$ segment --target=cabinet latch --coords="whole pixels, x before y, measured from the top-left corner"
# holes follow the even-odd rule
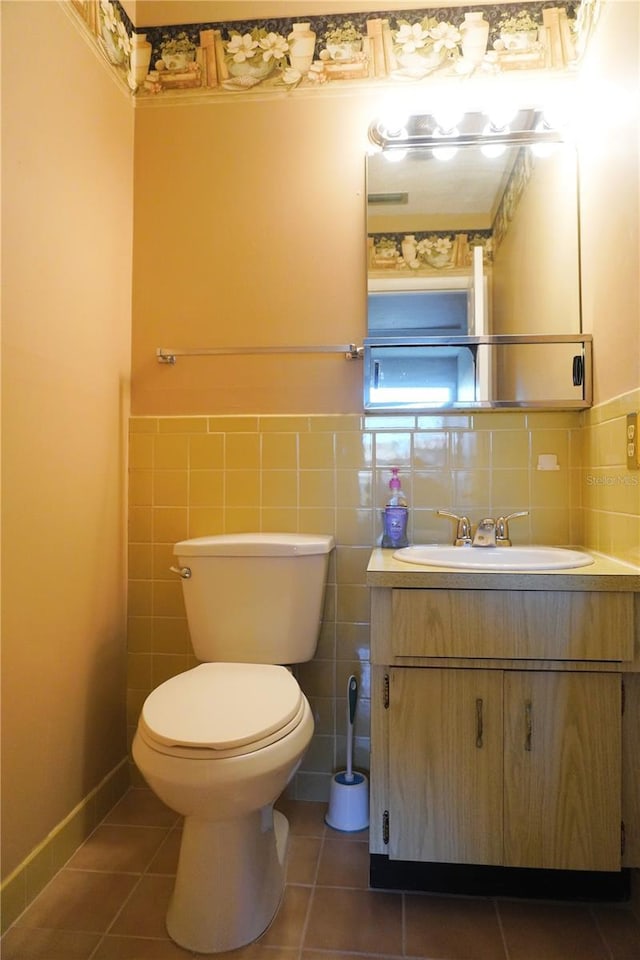
[[[390,697],[390,679],[388,674],[385,674],[383,684],[383,704],[385,709],[389,709]]]
[[[389,810],[384,810],[382,818],[382,837],[384,845],[388,845],[389,841]]]

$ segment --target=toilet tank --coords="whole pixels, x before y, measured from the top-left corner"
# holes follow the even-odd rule
[[[314,655],[318,640],[329,555],[334,546],[333,537],[326,535],[275,534],[238,534],[203,537],[181,541],[174,546],[174,553],[181,568],[189,568],[191,576],[181,579],[191,640],[195,654],[203,662],[215,661],[291,664],[310,660]]]

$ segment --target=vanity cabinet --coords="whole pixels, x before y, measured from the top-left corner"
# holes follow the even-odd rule
[[[635,728],[640,709],[640,579],[634,573],[610,575],[611,565],[597,562],[592,572],[539,575],[479,574],[430,568],[415,573],[385,551],[376,550],[367,571],[371,602],[371,677],[370,851],[382,876],[382,861],[398,863],[383,876],[401,877],[407,865],[459,865],[568,871],[611,877],[623,867],[640,866],[640,745]]]
[[[389,669],[388,726],[389,753],[388,854],[394,859],[584,870],[619,870],[620,863],[621,775],[621,675],[576,672],[398,667]]]

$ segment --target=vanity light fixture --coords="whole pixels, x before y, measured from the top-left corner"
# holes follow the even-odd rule
[[[441,159],[454,155],[450,152],[458,147],[476,144],[490,148],[486,155],[497,156],[503,151],[497,147],[521,143],[547,147],[561,140],[560,133],[545,123],[542,111],[536,108],[518,110],[514,113],[512,109],[492,110],[491,115],[479,111],[467,113],[457,118],[457,124],[452,126],[455,118],[450,111],[439,114],[416,114],[406,119],[405,126],[400,128],[395,120],[391,127],[387,119],[379,118],[371,123],[369,129],[369,140],[391,158],[391,154],[414,147],[431,148],[433,155]]]

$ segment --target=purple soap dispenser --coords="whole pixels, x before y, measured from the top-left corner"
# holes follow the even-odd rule
[[[384,509],[382,547],[396,549],[408,546],[407,532],[408,511],[407,500],[401,488],[401,483],[398,473],[398,468],[392,468],[392,477],[389,483],[390,496]]]

